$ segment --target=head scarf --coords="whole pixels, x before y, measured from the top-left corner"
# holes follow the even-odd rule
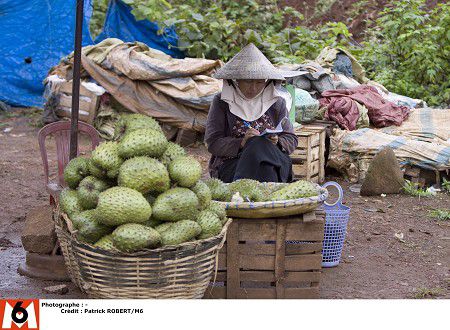
[[[246,121],[254,121],[260,118],[282,95],[281,94],[272,81],[257,95],[253,98],[249,99],[241,92],[239,88],[230,83],[225,79],[221,95],[221,99],[227,103],[228,103],[230,112],[242,119]]]

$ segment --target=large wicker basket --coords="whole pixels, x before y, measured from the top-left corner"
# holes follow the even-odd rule
[[[150,250],[145,250],[134,253],[111,252],[78,241],[71,227],[71,223],[67,216],[55,212],[55,227],[70,278],[84,293],[93,298],[168,298],[177,299],[202,298],[209,284],[218,262],[218,253],[225,241],[227,229],[232,220],[226,223],[220,234],[211,238],[198,241],[184,243],[176,246],[171,246]]]
[[[281,216],[297,215],[313,211],[328,198],[328,190],[317,185],[320,195],[311,197],[294,199],[292,200],[272,201],[262,202],[224,202],[214,201],[217,203],[224,205],[228,216],[242,218],[271,218]],[[270,188],[274,189],[278,185],[283,186],[286,184],[266,183]]]

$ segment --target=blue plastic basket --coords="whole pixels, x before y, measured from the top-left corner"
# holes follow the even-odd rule
[[[331,181],[324,184],[323,188],[330,186],[335,187],[339,193],[338,199],[332,204],[325,202],[323,207],[326,213],[322,254],[322,267],[334,267],[339,264],[345,239],[350,212],[350,208],[346,206],[342,205],[343,191],[340,185],[335,182]]]

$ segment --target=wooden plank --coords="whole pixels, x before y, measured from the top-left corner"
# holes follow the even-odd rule
[[[72,98],[71,96],[61,95],[60,98],[59,106],[62,107],[66,108],[71,109],[72,105]],[[79,109],[83,111],[85,111],[89,113],[89,111],[93,102],[95,103],[96,100],[90,99],[90,102],[86,101],[87,100],[80,99],[79,104]]]
[[[321,254],[311,254],[307,255],[295,255],[285,256],[285,271],[302,271],[317,270],[321,269],[322,258]],[[275,266],[275,256],[269,256],[261,255],[257,256],[239,255],[239,267],[245,270],[274,270]]]
[[[226,260],[227,268],[227,298],[237,298],[237,290],[240,286],[239,271],[239,243],[238,239],[239,233],[239,222],[232,222],[228,229],[227,238],[227,256]]]
[[[275,259],[276,295],[277,299],[283,298],[285,297],[284,290],[285,268],[285,253],[286,231],[286,222],[281,220],[277,220],[276,242]]]
[[[287,229],[286,240],[311,241],[316,241],[321,242],[323,239],[323,223],[320,221],[316,221],[307,224],[300,222],[297,223],[287,222]],[[239,232],[239,240],[243,241],[252,240],[273,240],[276,236],[276,224],[266,225],[261,225],[257,223],[246,222],[241,224]]]
[[[285,283],[290,283],[294,282],[298,283],[307,282],[319,282],[321,273],[317,270],[318,271],[292,272],[285,272]],[[275,282],[276,280],[275,274],[271,271],[241,271],[241,282]]]
[[[316,253],[320,253],[322,249],[322,242],[315,242],[311,243],[310,241],[303,243],[290,243],[290,241],[286,241],[285,248],[286,246],[286,255],[298,255]],[[239,244],[239,255],[275,255],[275,244],[266,244],[262,242],[258,243],[251,243]],[[219,270],[226,269],[226,243],[219,253]]]
[[[209,286],[207,289],[203,298],[206,299],[225,299],[227,298],[226,291],[227,288],[225,287],[215,287]]]
[[[316,218],[315,212],[309,212],[304,214],[303,215],[303,222],[306,223],[311,222],[317,219]]]
[[[324,131],[320,133],[319,155],[319,175],[318,179],[319,183],[323,183],[325,179],[325,165],[326,167],[325,160],[325,144],[326,136],[326,132],[324,129]]]
[[[314,176],[319,173],[319,164],[320,166],[319,160],[315,160],[317,161],[309,162],[311,163],[306,162],[302,164],[294,164],[293,163],[292,168],[294,175],[304,177],[308,177],[308,174],[310,178]]]
[[[238,291],[238,299],[272,299],[276,298],[276,292],[275,288],[243,288]],[[291,299],[304,299],[319,298],[319,288],[286,288],[286,298]]]

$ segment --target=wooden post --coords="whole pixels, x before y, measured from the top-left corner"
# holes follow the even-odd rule
[[[73,72],[72,95],[71,121],[70,144],[70,159],[75,158],[78,152],[78,127],[79,105],[80,81],[81,58],[82,42],[82,28],[83,18],[84,0],[77,0],[76,5],[76,16],[74,58]]]

